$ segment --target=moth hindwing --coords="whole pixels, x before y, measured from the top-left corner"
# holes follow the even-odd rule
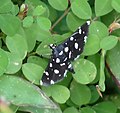
[[[90,21],[88,21],[80,27],[68,38],[62,43],[56,46],[51,45],[50,48],[52,48],[52,56],[48,65],[43,74],[42,78],[40,82],[41,85],[48,85],[53,84],[57,82],[62,80],[66,74],[68,70],[69,71],[73,73],[74,73],[74,70],[72,64],[71,66],[71,61],[76,60],[80,55],[83,51],[85,43],[86,43],[86,40],[88,35],[88,31],[90,23]]]

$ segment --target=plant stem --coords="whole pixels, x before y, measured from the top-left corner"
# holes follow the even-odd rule
[[[51,27],[50,31],[52,31],[57,24],[67,15],[71,7],[68,7],[63,14]]]

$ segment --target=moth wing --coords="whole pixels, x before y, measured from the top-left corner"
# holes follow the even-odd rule
[[[40,82],[40,84],[45,86],[56,83],[57,82],[62,80],[66,74],[68,69],[68,65],[69,63],[68,62],[56,63],[57,62],[53,61],[53,57],[48,64],[47,67],[44,72],[42,78]]]
[[[88,34],[89,27],[90,23],[90,21],[87,21],[87,22],[77,29],[67,40],[63,43],[65,48],[68,47],[69,49],[67,53],[66,51],[66,56],[68,57],[70,61],[73,60],[74,60],[79,57],[82,52],[83,52],[84,46],[85,45]]]

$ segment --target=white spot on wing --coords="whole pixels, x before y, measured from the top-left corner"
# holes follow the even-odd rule
[[[65,70],[64,77],[66,76],[67,70]]]
[[[40,81],[40,85],[43,85],[43,83],[41,79]]]
[[[65,64],[66,63],[62,63],[61,65],[60,63],[60,66],[64,66]]]
[[[75,45],[75,49],[78,49],[78,43],[75,43],[74,47]]]
[[[63,51],[62,51],[58,54],[61,55],[63,54]]]
[[[71,35],[73,36],[77,34],[79,33],[77,32],[76,32]]]
[[[50,44],[50,47],[54,46],[52,45],[54,44]]]
[[[69,70],[72,66],[72,64],[69,64],[68,68]]]
[[[53,50],[55,48],[54,44],[50,44],[50,46]]]
[[[60,59],[58,57],[56,60],[56,63],[59,63],[60,61]]]
[[[46,70],[45,74],[48,76],[49,74]]]
[[[50,67],[52,67],[52,63],[50,63]]]
[[[71,58],[71,50],[69,53],[69,58]]]
[[[59,74],[59,78],[61,75],[62,74]]]
[[[89,37],[85,36],[84,39],[85,44],[87,42],[87,38]]]
[[[77,60],[80,56],[81,55],[77,55],[77,57],[73,60]]]
[[[52,80],[51,79],[50,84],[54,84],[54,81]]]
[[[55,69],[54,72],[56,74],[60,73],[59,72],[59,70]]]
[[[64,50],[66,52],[68,52],[69,48],[67,47],[65,47]]]
[[[66,45],[68,44],[66,43],[65,43]]]
[[[67,60],[67,56],[64,60],[65,62]]]
[[[80,35],[82,31],[80,27],[79,32]]]
[[[73,41],[74,39],[74,37],[70,37],[70,40]]]
[[[87,21],[87,25],[90,25],[90,21]]]

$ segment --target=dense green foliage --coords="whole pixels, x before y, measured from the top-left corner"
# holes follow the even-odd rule
[[[0,113],[23,113],[27,112],[34,113],[98,113],[120,113],[120,54],[120,44],[119,40],[120,34],[120,26],[119,22],[120,8],[120,0],[10,0],[0,0],[0,68]],[[41,86],[39,82],[46,67],[48,63],[51,54],[51,50],[48,46],[52,43],[58,44],[62,42],[67,38],[80,26],[88,20],[91,20],[91,24],[89,28],[89,34],[87,42],[85,46],[84,51],[79,59],[72,63],[75,70],[75,75],[68,72],[66,77],[61,82],[47,87]]]

